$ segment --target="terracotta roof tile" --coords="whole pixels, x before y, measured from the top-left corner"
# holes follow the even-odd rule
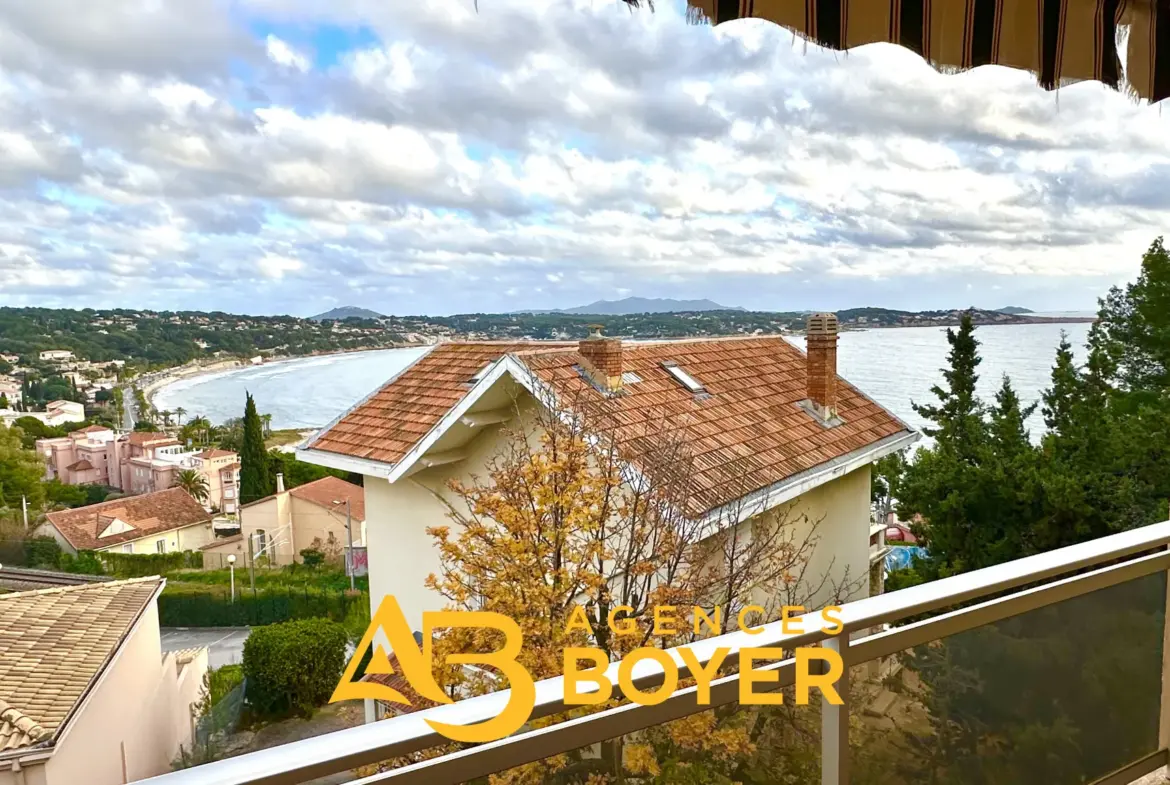
[[[135,446],[143,447],[148,446],[160,446],[180,443],[178,440],[164,433],[144,432],[135,431],[130,433],[127,438],[129,443]]]
[[[469,380],[486,364],[495,361],[505,354],[533,348],[533,342],[501,343],[461,343],[440,344],[384,386],[309,444],[310,448],[388,463],[399,462],[409,449],[436,425],[442,417],[470,388]]]
[[[48,513],[45,517],[75,549],[92,550],[140,538],[147,535],[212,521],[210,514],[184,490],[176,487],[157,492],[127,497],[74,509]],[[98,536],[115,517],[133,526],[134,530],[99,538]]]
[[[84,428],[72,431],[68,435],[82,434],[100,432],[109,431],[113,429],[105,426],[91,425]]]
[[[398,462],[470,388],[466,381],[484,364],[510,351],[567,403],[591,396],[616,425],[618,439],[633,453],[664,426],[648,424],[663,421],[683,436],[695,464],[690,511],[697,515],[911,429],[842,379],[838,385],[838,413],[843,423],[829,429],[798,406],[807,396],[805,354],[780,336],[760,337],[628,344],[623,347],[623,372],[635,372],[643,381],[625,385],[622,396],[604,399],[576,369],[583,361],[574,344],[533,345],[445,344],[386,385],[315,440],[310,447],[388,463]],[[710,397],[694,396],[661,366],[665,360],[674,360],[703,385]]]
[[[89,460],[83,458],[66,467],[67,470],[72,471],[82,471],[89,470],[94,468],[92,464]]]
[[[344,514],[345,504],[335,505],[334,501],[344,501],[349,498],[351,514],[354,521],[365,521],[364,491],[362,487],[333,476],[328,476],[294,488],[289,491],[292,496]]]
[[[211,449],[199,452],[197,457],[205,460],[231,457],[235,457],[236,453],[228,450],[218,449]]]
[[[17,749],[49,740],[59,731],[92,684],[98,678],[162,583],[159,577],[151,577],[0,595],[0,750]]]

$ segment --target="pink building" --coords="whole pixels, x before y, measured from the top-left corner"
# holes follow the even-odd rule
[[[119,433],[109,428],[94,425],[71,433],[64,437],[38,440],[35,449],[45,459],[47,479],[57,479],[66,484],[101,484],[133,495],[168,489],[175,484],[180,471],[188,469],[197,471],[206,478],[209,494],[204,507],[217,509],[229,515],[237,513],[239,461],[236,452],[215,449],[196,452],[185,449],[178,440],[166,434],[141,432]]]

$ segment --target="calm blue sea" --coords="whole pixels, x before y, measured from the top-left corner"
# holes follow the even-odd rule
[[[181,405],[190,417],[200,413],[216,423],[242,415],[246,390],[255,396],[259,410],[272,415],[272,428],[313,428],[322,426],[369,393],[422,353],[423,349],[397,349],[291,360],[179,381],[163,389],[156,397],[156,408],[173,410]],[[921,327],[844,332],[839,343],[839,371],[863,391],[913,425],[921,425],[910,404],[931,400],[930,387],[942,381],[940,370],[945,363],[948,348],[944,328]],[[1068,333],[1081,358],[1089,324],[988,326],[978,328],[976,334],[982,345],[980,392],[990,401],[1004,374],[1009,374],[1024,401],[1037,400],[1048,383],[1053,358],[1062,330]],[[1038,410],[1029,424],[1036,434],[1044,427]]]

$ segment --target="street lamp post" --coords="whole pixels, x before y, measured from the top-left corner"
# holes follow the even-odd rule
[[[351,508],[350,497],[345,498],[346,510],[346,519],[348,546],[348,554],[346,567],[349,574],[351,591],[355,590],[354,561]],[[341,500],[334,500],[334,505],[340,505]]]
[[[230,574],[231,596],[231,602],[234,603],[235,597],[234,568],[236,558],[234,554],[229,554],[227,558],[229,566]]]

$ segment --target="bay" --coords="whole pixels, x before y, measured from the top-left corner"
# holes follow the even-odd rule
[[[184,408],[188,418],[200,414],[217,423],[242,415],[246,390],[255,396],[259,412],[271,414],[273,429],[309,429],[324,426],[420,356],[426,349],[406,348],[296,359],[181,380],[161,389],[154,399],[158,410]],[[839,372],[862,391],[916,428],[924,425],[911,404],[932,402],[931,387],[942,382],[948,347],[945,328],[915,327],[842,332],[839,344]],[[1067,332],[1079,359],[1083,361],[1089,323],[997,325],[978,327],[975,335],[981,343],[979,394],[989,403],[1007,373],[1024,402],[1038,401],[1047,384],[1061,332]],[[1034,437],[1044,430],[1039,408],[1028,423]],[[791,342],[801,346],[804,340],[796,335]]]

